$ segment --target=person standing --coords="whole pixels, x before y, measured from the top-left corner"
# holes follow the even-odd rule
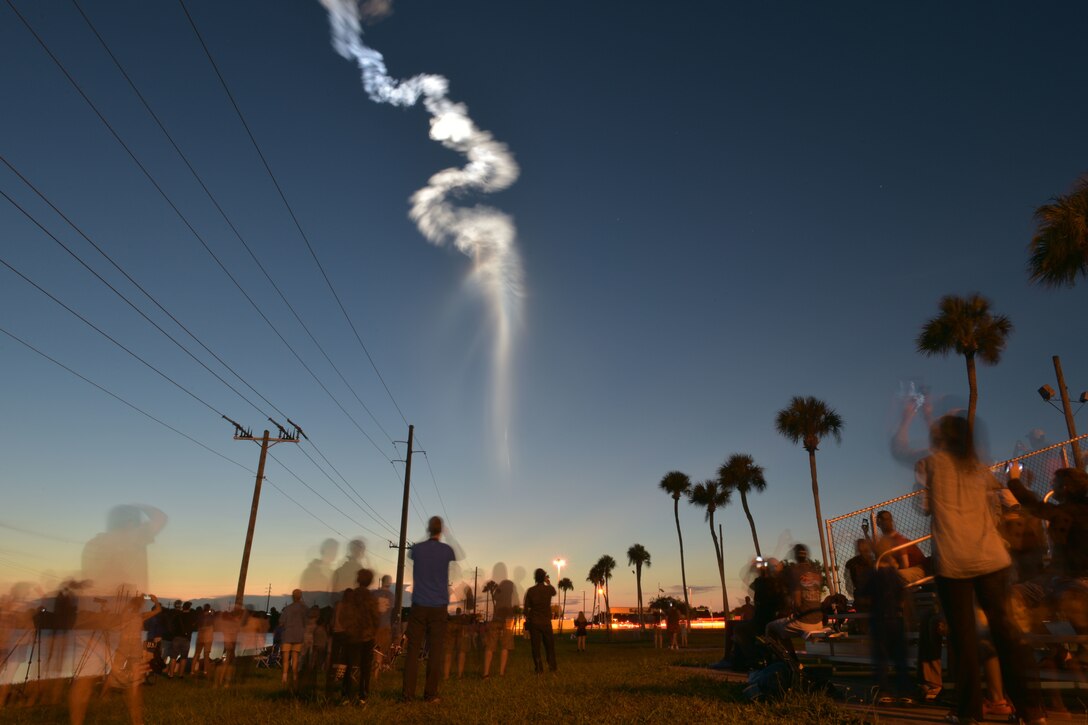
[[[353,704],[365,705],[370,687],[374,645],[379,617],[376,600],[368,589],[374,578],[372,570],[365,568],[357,570],[357,579],[358,587],[345,596],[343,601],[345,605],[344,618],[346,640],[344,648],[345,669],[342,690],[342,704],[348,705]],[[353,672],[356,668],[359,674],[357,699],[353,694],[354,682]]]
[[[582,652],[586,651],[587,628],[589,623],[583,611],[579,611],[578,615],[574,623],[576,629],[577,651]]]
[[[932,520],[932,535],[938,595],[947,620],[949,649],[957,654],[954,673],[958,700],[953,718],[958,722],[982,721],[983,713],[974,604],[976,597],[987,618],[1005,686],[1019,717],[1031,725],[1046,724],[1045,712],[1037,692],[1027,687],[1028,668],[1034,666],[1031,652],[1018,636],[1007,608],[1010,583],[1011,559],[998,532],[991,511],[989,496],[1002,487],[978,458],[967,419],[946,414],[930,428],[931,454],[918,464],[925,488],[925,507]],[[1018,480],[1021,468],[1018,463],[1011,464],[1009,478]]]
[[[292,593],[292,603],[286,606],[281,614],[280,622],[283,628],[281,654],[283,668],[282,673],[282,683],[285,687],[290,683],[292,689],[297,686],[300,659],[308,615],[308,608],[302,600],[302,589],[294,589]]]
[[[382,575],[380,585],[373,593],[377,605],[379,617],[378,626],[375,638],[375,656],[382,662],[389,662],[392,649],[392,614],[394,606],[394,595],[391,589],[392,579],[389,575]],[[376,681],[380,668],[376,667],[373,670],[373,676]]]
[[[449,596],[449,565],[457,559],[453,547],[441,541],[444,525],[441,517],[432,516],[427,527],[429,538],[412,546],[408,554],[413,562],[413,589],[407,629],[408,642],[403,680],[403,701],[411,701],[415,696],[420,654],[425,638],[428,643],[428,656],[424,696],[426,702],[439,702],[438,691],[444,665],[444,654]]]
[[[524,600],[524,613],[526,625],[530,635],[532,656],[536,674],[544,673],[540,649],[543,644],[550,671],[554,673],[557,669],[553,632],[551,622],[551,601],[556,593],[545,570],[538,567],[534,573],[535,585],[527,590]]]

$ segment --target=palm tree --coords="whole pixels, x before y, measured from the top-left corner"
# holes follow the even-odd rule
[[[757,558],[762,556],[757,534],[755,523],[748,504],[747,497],[748,492],[763,492],[767,485],[762,467],[755,464],[754,459],[748,454],[734,454],[718,469],[718,479],[720,484],[727,489],[737,491],[740,495],[742,506],[750,525]]]
[[[574,586],[570,578],[564,577],[557,584],[558,589],[563,593],[562,600],[562,605],[559,624],[559,632],[562,633],[563,623],[563,617],[566,611],[567,595],[568,592],[573,590]]]
[[[714,547],[723,595],[723,611],[728,615],[728,600],[724,569],[724,542],[720,541],[714,523],[714,514],[718,509],[723,508],[729,504],[732,491],[721,486],[717,480],[710,479],[693,486],[688,495],[691,504],[705,508],[705,518],[709,523],[710,530]]]
[[[989,365],[997,365],[1005,348],[1008,335],[1012,332],[1013,326],[1009,318],[1003,315],[994,315],[990,309],[990,301],[974,292],[966,298],[950,295],[943,296],[939,303],[940,314],[929,320],[923,325],[916,342],[918,352],[928,357],[948,354],[953,351],[965,357],[966,361],[969,389],[968,420],[969,428],[973,433],[978,394],[975,363],[976,358]]]
[[[1036,209],[1035,216],[1038,226],[1029,246],[1030,255],[1028,265],[1030,282],[1050,287],[1073,286],[1078,276],[1088,276],[1088,174],[1077,181],[1071,193],[1066,196],[1059,196]]]
[[[684,558],[684,552],[682,536],[678,513],[678,506],[681,496],[687,496],[691,488],[690,478],[685,474],[679,471],[671,471],[662,478],[658,487],[668,493],[674,499],[674,515],[680,548],[683,594],[686,611],[690,611],[690,606],[688,600],[688,588],[686,582],[686,572]]]
[[[597,563],[599,569],[599,573],[604,586],[604,599],[606,614],[606,622],[610,639],[612,632],[612,620],[610,607],[609,588],[609,582],[616,567],[616,562],[614,558],[607,554],[601,556]]]
[[[641,584],[641,578],[643,565],[648,568],[651,566],[651,555],[641,544],[635,543],[627,550],[628,564],[635,566],[637,593],[638,613],[640,630],[644,630],[643,613],[643,600]]]
[[[498,589],[498,585],[494,580],[489,580],[483,586],[482,590],[488,597],[485,601],[485,621],[488,621],[489,609],[489,605],[493,603],[494,596]]]
[[[820,541],[824,575],[827,581],[832,581],[829,574],[827,547],[821,511],[815,455],[821,440],[829,435],[835,438],[836,442],[841,443],[841,434],[844,423],[840,415],[823,401],[811,396],[806,397],[794,396],[788,406],[776,414],[776,428],[779,433],[794,443],[800,442],[809,455],[810,472],[818,532]]]
[[[594,593],[593,610],[597,611],[597,605],[598,593],[604,586],[599,562],[591,567],[587,576],[586,581],[592,584]]]

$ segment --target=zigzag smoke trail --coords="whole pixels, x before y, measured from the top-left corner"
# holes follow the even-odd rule
[[[405,107],[420,102],[430,114],[430,138],[467,157],[466,166],[447,169],[434,173],[425,187],[412,194],[410,216],[424,236],[437,247],[450,244],[473,260],[472,279],[485,294],[495,319],[493,414],[496,431],[502,435],[502,450],[507,450],[510,391],[510,357],[514,322],[518,319],[522,294],[522,267],[515,245],[515,228],[511,217],[488,206],[459,207],[450,203],[453,197],[470,191],[495,192],[509,187],[519,176],[519,169],[507,147],[476,126],[468,114],[467,106],[448,99],[448,80],[441,75],[423,74],[401,81],[389,77],[382,54],[363,43],[360,13],[355,0],[320,0],[329,13],[333,47],[344,58],[355,61],[361,71],[364,89],[372,101]]]

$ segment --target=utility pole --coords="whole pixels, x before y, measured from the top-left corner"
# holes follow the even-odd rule
[[[274,420],[269,419],[279,430],[280,436],[272,439],[268,430],[264,430],[263,437],[259,439],[254,437],[251,429],[243,428],[240,424],[224,415],[223,418],[235,426],[234,440],[244,440],[258,442],[261,448],[247,532],[243,552],[235,601],[235,606],[243,607],[244,593],[255,526],[268,449],[273,445],[283,442],[297,443],[300,436],[305,437],[300,427],[288,420],[295,428],[294,434],[289,432]]]
[[[1068,434],[1071,440],[1077,437],[1074,419],[1068,392],[1065,382],[1059,356],[1055,355],[1053,361],[1067,427]],[[1071,444],[1075,465],[1078,469],[1082,469],[1082,460],[1078,442],[1074,440]]]
[[[413,450],[414,426],[409,424],[407,447],[407,455],[405,461],[405,471],[397,564],[395,597],[392,618],[393,625],[400,625],[403,601],[405,556],[410,486],[411,466]]]

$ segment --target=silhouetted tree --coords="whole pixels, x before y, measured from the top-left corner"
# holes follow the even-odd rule
[[[1067,196],[1058,196],[1035,210],[1035,219],[1038,225],[1029,247],[1028,271],[1030,280],[1034,283],[1052,287],[1073,286],[1078,276],[1083,277],[1088,276],[1088,174],[1076,182],[1072,191]]]
[[[819,537],[825,578],[830,582],[830,578],[826,565],[828,558],[827,547],[820,502],[816,462],[816,452],[822,439],[832,435],[837,442],[841,442],[841,433],[844,423],[840,415],[823,401],[811,396],[806,397],[794,396],[787,407],[778,412],[776,418],[776,430],[795,444],[800,442],[809,455],[810,472],[813,496]]]
[[[754,459],[748,454],[734,454],[718,469],[718,479],[721,485],[740,494],[742,506],[751,528],[756,555],[762,557],[755,524],[746,496],[750,492],[763,492],[767,486],[762,467],[755,464]]]
[[[651,566],[651,554],[640,544],[635,542],[627,551],[628,564],[635,566],[637,593],[638,614],[640,630],[644,630],[643,613],[643,602],[641,582],[642,568]]]
[[[724,608],[728,611],[728,600],[724,566],[724,542],[719,540],[714,521],[715,512],[729,504],[731,496],[731,491],[721,486],[717,480],[709,479],[692,487],[688,495],[689,500],[692,504],[705,509],[705,518],[709,523],[722,590]]]
[[[947,355],[954,352],[965,357],[969,387],[968,424],[973,435],[978,393],[976,370],[976,359],[993,366],[999,362],[1013,327],[1008,317],[992,313],[987,299],[976,293],[965,298],[949,295],[942,297],[939,303],[940,314],[926,322],[916,340],[918,352],[926,356]]]
[[[674,499],[674,516],[679,541],[681,564],[683,594],[686,610],[690,609],[688,601],[688,588],[686,582],[686,573],[683,542],[678,513],[678,507],[680,498],[689,494],[691,487],[690,477],[679,471],[671,471],[662,478],[659,484],[659,488],[665,491]]]

